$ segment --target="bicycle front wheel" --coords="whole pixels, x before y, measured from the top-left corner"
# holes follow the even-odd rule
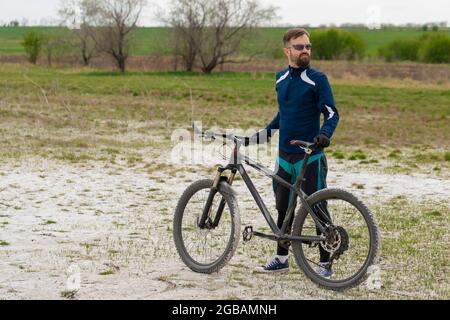
[[[179,254],[184,263],[193,271],[201,273],[211,273],[219,271],[232,257],[238,245],[240,233],[240,215],[236,200],[229,185],[225,182],[220,182],[218,191],[215,195],[208,215],[205,227],[201,229],[198,225],[201,216],[214,180],[206,179],[195,182],[188,187],[181,197],[176,208],[175,213],[173,227],[173,234],[176,247]],[[219,220],[217,226],[214,226],[217,210],[222,199],[226,200]]]
[[[328,289],[341,290],[356,286],[367,278],[369,267],[377,262],[380,243],[378,224],[373,214],[362,202],[349,192],[339,189],[323,189],[313,194],[307,199],[308,203],[319,218],[323,218],[325,214],[331,218],[332,224],[328,228],[328,234],[327,239],[318,243],[304,243],[294,240],[292,247],[297,264],[310,279],[317,284]],[[312,217],[302,206],[294,219],[292,234],[296,236],[315,236],[321,233]]]

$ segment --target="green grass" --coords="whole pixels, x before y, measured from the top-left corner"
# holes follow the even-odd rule
[[[73,163],[81,163],[89,161],[126,162],[129,167],[146,164],[143,150],[167,147],[173,130],[179,128],[189,129],[191,120],[201,120],[205,129],[216,125],[223,128],[262,128],[272,119],[278,109],[273,85],[273,73],[250,73],[218,72],[211,75],[177,72],[129,72],[124,75],[119,73],[91,70],[49,68],[38,66],[3,64],[0,68],[0,134],[5,138],[0,140],[0,159],[18,159],[32,155]],[[380,152],[385,159],[409,161],[410,165],[432,163],[445,171],[449,165],[450,134],[448,125],[450,110],[450,91],[447,86],[417,82],[410,86],[401,83],[397,80],[360,80],[344,79],[330,79],[341,119],[332,141],[333,157],[343,160],[347,159],[370,163],[380,157]],[[193,102],[191,106],[189,86],[192,90]],[[160,169],[146,166],[149,172]],[[401,153],[404,148],[408,148],[408,154]]]
[[[412,28],[392,28],[376,30],[363,29],[359,28],[350,28],[345,30],[359,35],[366,43],[367,54],[371,57],[376,56],[379,48],[396,39],[410,39],[418,37],[424,34],[426,32]],[[247,53],[262,51],[266,51],[265,55],[269,57],[283,57],[281,52],[277,49],[281,44],[282,37],[287,28],[261,28],[258,35],[252,39],[245,42],[242,48],[242,52]],[[312,36],[311,40],[314,44],[314,32],[322,29],[318,28],[310,28],[309,30]],[[449,29],[443,32],[450,33]]]
[[[389,289],[404,287],[402,291],[410,290],[414,293],[426,294],[426,292],[433,292],[441,296],[449,296],[448,288],[438,285],[446,279],[445,271],[448,266],[448,249],[435,245],[446,237],[449,213],[448,203],[442,202],[426,202],[413,205],[403,198],[397,198],[384,206],[375,209],[375,213],[379,219],[380,228],[382,232],[382,257],[385,257],[383,265],[386,270],[385,275],[385,280],[392,284]],[[402,284],[397,279],[414,277],[414,281]]]
[[[365,41],[367,46],[367,52],[369,56],[376,56],[379,48],[395,40],[400,39],[409,39],[418,38],[426,32],[419,30],[414,29],[396,28],[391,28],[389,29],[372,30],[366,29],[350,29],[350,31],[355,33],[362,37]]]
[[[344,159],[345,157],[343,153],[339,151],[335,151],[332,153],[333,157],[335,157],[337,159]]]
[[[334,292],[313,286],[296,265],[294,259],[291,260],[291,271],[277,280],[278,288],[270,287],[270,293],[264,292],[268,286],[255,286],[252,292],[253,297],[269,295],[287,296],[291,299],[298,299],[309,290],[319,299],[447,299],[450,295],[448,284],[447,270],[449,265],[448,258],[449,251],[447,247],[438,245],[448,236],[448,225],[450,214],[450,208],[447,201],[422,201],[412,202],[406,196],[399,196],[370,207],[377,219],[381,235],[381,245],[380,258],[377,264],[380,270],[381,288],[376,290],[368,289],[365,283],[343,292]],[[230,280],[227,287],[232,287],[238,284],[245,286],[268,280],[267,275],[255,272],[248,278],[248,270],[243,269],[241,263],[248,265],[249,256],[255,254],[252,258],[263,264],[273,252],[273,246],[271,242],[260,239],[253,239],[245,246],[239,246],[233,260]],[[364,188],[364,186],[354,184],[354,189]],[[267,253],[265,247],[269,248]],[[302,290],[298,289],[303,286]]]
[[[445,161],[450,161],[450,152],[445,152],[445,153],[444,157]]]
[[[130,72],[125,75],[113,72],[50,68],[39,66],[0,64],[0,162],[20,163],[20,159],[44,158],[77,166],[93,160],[106,167],[113,157],[123,168],[142,167],[156,183],[144,191],[162,206],[160,222],[170,235],[170,208],[165,208],[166,194],[159,184],[168,183],[165,177],[168,173],[197,172],[189,168],[177,166],[154,159],[172,148],[171,135],[173,130],[179,128],[189,129],[192,118],[192,109],[188,87],[192,88],[195,120],[202,120],[204,129],[217,125],[223,128],[261,128],[272,119],[277,109],[272,73],[216,73],[211,75],[163,72]],[[423,82],[401,83],[396,79],[366,80],[343,78],[331,81],[341,120],[332,142],[330,158],[347,163],[352,170],[355,166],[378,168],[388,162],[394,173],[422,171],[428,173],[437,168],[438,173],[448,177],[450,141],[449,127],[450,99],[448,84],[443,85]],[[450,294],[447,286],[448,250],[443,243],[448,233],[449,206],[447,202],[412,202],[403,195],[371,207],[379,222],[382,240],[380,265],[382,272],[383,289],[376,291],[367,291],[363,285],[341,294],[323,290],[312,285],[298,269],[279,281],[279,294],[288,293],[294,298],[299,294],[298,284],[309,283],[305,287],[318,297],[326,299],[337,298],[361,299],[448,298]],[[266,275],[252,274],[239,263],[239,257],[249,258],[238,251],[247,250],[257,262],[273,253],[273,242],[251,242],[239,248],[230,267],[230,286],[254,287],[253,296],[275,295],[272,286],[255,287],[254,280],[267,282]],[[104,249],[108,255],[121,255],[124,251],[94,243],[79,243],[82,253],[94,256]],[[113,222],[115,228],[127,231],[125,219]],[[367,185],[355,183],[351,188],[364,194]],[[200,176],[213,174],[214,168],[202,168]],[[118,272],[108,267],[98,275],[110,275]],[[242,300],[241,293],[229,291],[228,295]],[[257,250],[247,248],[254,243],[258,244]],[[79,203],[85,211],[89,203]],[[0,246],[8,246],[8,242],[0,240]],[[77,183],[67,179],[65,183]]]
[[[142,27],[137,29],[134,35],[135,40],[131,51],[133,55],[149,55],[159,53],[166,54],[170,53],[170,46],[168,45],[171,41],[170,34],[170,29],[162,27]],[[243,42],[241,49],[241,55],[250,55],[255,53],[259,53],[268,58],[282,58],[283,56],[280,49],[282,37],[287,28],[260,28],[257,34]],[[378,48],[396,39],[410,39],[422,35],[424,31],[412,28],[392,28],[377,30],[352,28],[346,30],[353,32],[361,36],[367,44],[367,52],[369,56],[375,56],[377,52]],[[21,44],[22,39],[25,33],[32,30],[52,34],[65,32],[62,28],[56,27],[0,27],[0,54],[23,54],[24,50]],[[314,28],[310,28],[311,33],[321,29]],[[450,29],[442,31],[450,34]]]
[[[364,152],[360,150],[357,150],[351,154],[348,158],[348,160],[363,160],[367,159],[366,153],[365,155]]]
[[[111,270],[107,270],[109,271],[100,272],[99,275],[105,276],[114,274],[115,272]]]
[[[21,54],[25,53],[22,43],[23,36],[28,32],[32,31],[39,32],[47,34],[54,34],[64,32],[62,28],[58,27],[0,27],[0,54]]]

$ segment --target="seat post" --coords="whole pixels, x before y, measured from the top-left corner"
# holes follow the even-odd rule
[[[305,151],[305,157],[304,157],[301,169],[296,181],[295,186],[295,187],[300,188],[304,180],[304,175],[305,177],[306,170],[308,163],[312,150],[308,148],[306,148]]]

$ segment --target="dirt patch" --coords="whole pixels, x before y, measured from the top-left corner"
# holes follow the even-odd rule
[[[36,158],[25,160],[20,163],[0,163],[0,237],[4,244],[0,248],[0,299],[233,299],[285,299],[319,299],[381,296],[362,285],[344,295],[316,288],[296,267],[287,275],[262,275],[251,272],[260,264],[261,257],[268,258],[274,247],[272,242],[256,239],[247,244],[240,243],[238,250],[229,264],[217,274],[207,275],[193,273],[181,262],[174,247],[171,232],[173,211],[180,195],[187,185],[201,177],[212,176],[205,170],[182,167],[171,176],[163,170],[150,173],[142,166],[130,168],[123,164],[107,164],[97,163],[73,164]],[[400,196],[411,202],[427,199],[448,201],[450,197],[450,181],[418,175],[392,175],[352,171],[330,160],[329,185],[351,190],[373,207],[391,198]],[[264,222],[242,181],[236,181],[234,187],[238,192],[243,225],[263,226]],[[255,184],[269,207],[273,210],[274,202],[269,180],[252,174]],[[384,292],[382,297],[403,298],[399,293]],[[168,155],[154,156],[153,161],[157,164]],[[414,297],[422,297],[427,293],[423,292]]]

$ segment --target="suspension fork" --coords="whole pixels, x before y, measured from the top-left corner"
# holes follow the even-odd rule
[[[216,213],[215,218],[212,224],[213,229],[214,228],[217,227],[218,224],[221,218],[225,205],[225,198],[222,196],[219,206]],[[227,180],[227,183],[231,186],[233,182],[237,169],[235,168],[233,169],[232,169],[230,174]]]
[[[207,221],[213,203],[214,197],[218,191],[220,181],[225,180],[231,185],[234,179],[237,169],[233,168],[228,179],[226,176],[222,176],[222,174],[226,169],[220,166],[218,169],[206,202],[201,216],[198,222],[198,225],[201,229],[206,228],[215,228],[218,224],[222,215],[225,204],[225,200],[223,196],[221,198],[220,203],[218,207],[216,212],[214,221],[211,224],[211,221]]]

